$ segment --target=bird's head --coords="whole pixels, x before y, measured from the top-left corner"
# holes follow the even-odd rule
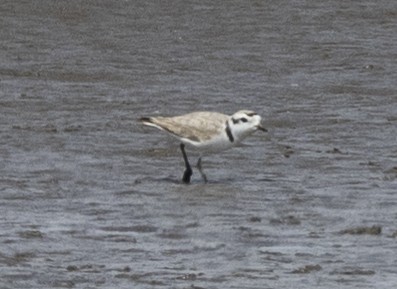
[[[267,129],[261,125],[261,117],[256,113],[252,111],[246,110],[242,110],[235,113],[230,117],[229,124],[231,130],[236,137],[241,140],[247,136],[258,130],[267,132]]]

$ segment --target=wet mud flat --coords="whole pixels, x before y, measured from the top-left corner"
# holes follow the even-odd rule
[[[222,3],[186,1],[170,5],[147,2],[139,4],[129,1],[37,1],[33,3],[4,1],[1,11],[0,94],[0,288],[336,288],[394,288],[397,283],[397,210],[397,94],[395,5],[389,1],[350,3],[339,1],[314,3],[282,1],[275,3],[233,1]],[[205,185],[195,170],[191,185],[182,185],[183,161],[176,142],[155,130],[140,126],[137,120],[140,116],[183,113],[195,110],[214,110],[231,113],[243,108],[253,109],[261,115],[269,134],[255,134],[241,146],[217,155],[203,156],[203,166],[210,182]],[[199,155],[188,152],[193,163]]]

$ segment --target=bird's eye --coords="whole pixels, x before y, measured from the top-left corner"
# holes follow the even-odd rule
[[[247,122],[248,120],[245,118],[241,118],[242,123],[243,122]]]

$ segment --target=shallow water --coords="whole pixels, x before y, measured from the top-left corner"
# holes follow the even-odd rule
[[[364,1],[353,3],[342,1],[225,1],[146,1],[139,4],[133,1],[7,1],[1,3],[0,96],[0,266],[1,288],[337,288],[394,288],[397,283],[397,195],[397,45],[396,4],[392,1]],[[243,108],[255,110],[263,117],[269,134],[255,134],[241,146],[217,155],[204,157],[203,164],[210,182],[204,185],[198,173],[194,173],[191,186],[182,185],[183,161],[175,141],[153,129],[140,126],[135,120],[144,115],[172,115],[198,110],[213,110],[231,113]],[[192,163],[198,155],[190,154]]]

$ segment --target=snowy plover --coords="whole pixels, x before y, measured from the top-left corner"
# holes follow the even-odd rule
[[[200,151],[211,152],[216,152],[228,149],[238,144],[249,135],[258,130],[267,131],[261,124],[261,118],[257,113],[247,110],[241,110],[230,116],[216,112],[194,112],[179,116],[169,117],[144,117],[140,119],[143,124],[154,127],[167,132],[181,141],[180,147],[186,168],[182,180],[185,183],[189,183],[192,174],[192,170],[185,151],[185,144]],[[197,163],[197,167],[204,181],[207,182],[206,175],[203,173],[201,163],[201,155]]]

